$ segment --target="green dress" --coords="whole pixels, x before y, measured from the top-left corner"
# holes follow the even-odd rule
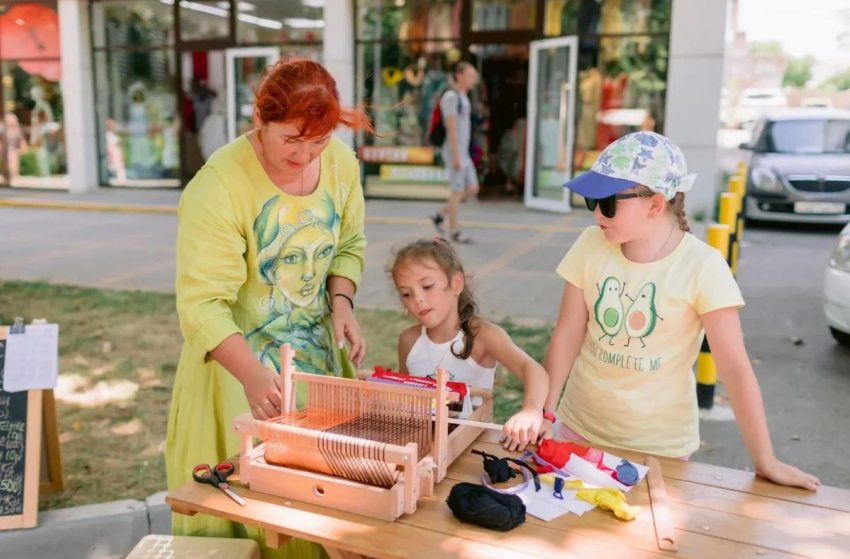
[[[344,276],[358,285],[363,273],[365,240],[363,229],[364,203],[358,163],[351,149],[334,137],[322,155],[319,187],[307,196],[294,196],[281,192],[266,175],[248,139],[242,136],[217,151],[187,186],[180,200],[177,245],[177,306],[184,342],[174,385],[166,445],[168,488],[173,491],[192,480],[192,469],[199,463],[213,464],[239,453],[238,439],[232,429],[233,418],[250,410],[241,384],[207,354],[233,333],[243,334],[262,364],[279,371],[279,347],[288,342],[294,349],[298,371],[353,377],[355,369],[335,343],[326,294],[327,275]],[[321,547],[302,540],[292,540],[276,552],[265,547],[263,531],[199,513],[191,517],[175,514],[172,519],[174,535],[254,538],[262,545],[264,558],[323,556]]]

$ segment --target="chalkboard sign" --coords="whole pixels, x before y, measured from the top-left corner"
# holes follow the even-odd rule
[[[41,404],[42,392],[37,390],[33,391],[12,393],[5,392],[2,388],[5,360],[6,338],[6,328],[0,328],[0,529],[28,528],[36,526],[37,516],[41,445]]]

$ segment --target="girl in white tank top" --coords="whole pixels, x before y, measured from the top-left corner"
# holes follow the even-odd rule
[[[419,323],[404,330],[399,337],[399,367],[402,373],[425,377],[433,376],[441,365],[447,370],[451,380],[482,388],[493,389],[496,365],[500,363],[523,382],[525,394],[522,409],[505,423],[506,449],[521,450],[528,442],[536,442],[543,420],[543,406],[548,390],[548,375],[542,367],[516,346],[502,328],[479,318],[476,303],[457,254],[452,245],[442,239],[416,241],[399,250],[390,271],[405,309]]]

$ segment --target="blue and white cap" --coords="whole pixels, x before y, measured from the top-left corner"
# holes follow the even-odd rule
[[[620,138],[605,148],[589,171],[563,185],[586,198],[599,199],[608,197],[638,185],[644,185],[670,200],[679,192],[686,192],[691,190],[697,174],[688,174],[686,160],[680,148],[669,138],[653,132],[643,131],[629,134]]]

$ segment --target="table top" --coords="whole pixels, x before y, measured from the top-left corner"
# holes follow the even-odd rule
[[[509,532],[496,532],[457,521],[445,502],[452,486],[461,481],[477,483],[483,470],[481,457],[466,452],[449,468],[445,480],[436,486],[434,497],[420,499],[416,513],[388,522],[302,503],[236,487],[236,491],[250,504],[243,509],[215,488],[191,482],[169,494],[166,500],[176,512],[201,512],[260,527],[284,535],[307,539],[333,548],[374,557],[433,558],[437,552],[440,556],[485,557],[616,557],[643,558],[666,556],[702,558],[753,557],[850,557],[850,491],[824,486],[817,493],[778,486],[748,472],[660,457],[660,461],[678,545],[677,554],[658,551],[646,479],[638,484],[627,495],[628,504],[644,507],[634,522],[619,521],[609,512],[597,508],[580,517],[569,513],[547,523],[529,515],[525,523]],[[484,432],[470,448],[501,456],[512,455],[498,445],[498,433]],[[645,456],[631,451],[606,449],[619,456],[643,463]]]

